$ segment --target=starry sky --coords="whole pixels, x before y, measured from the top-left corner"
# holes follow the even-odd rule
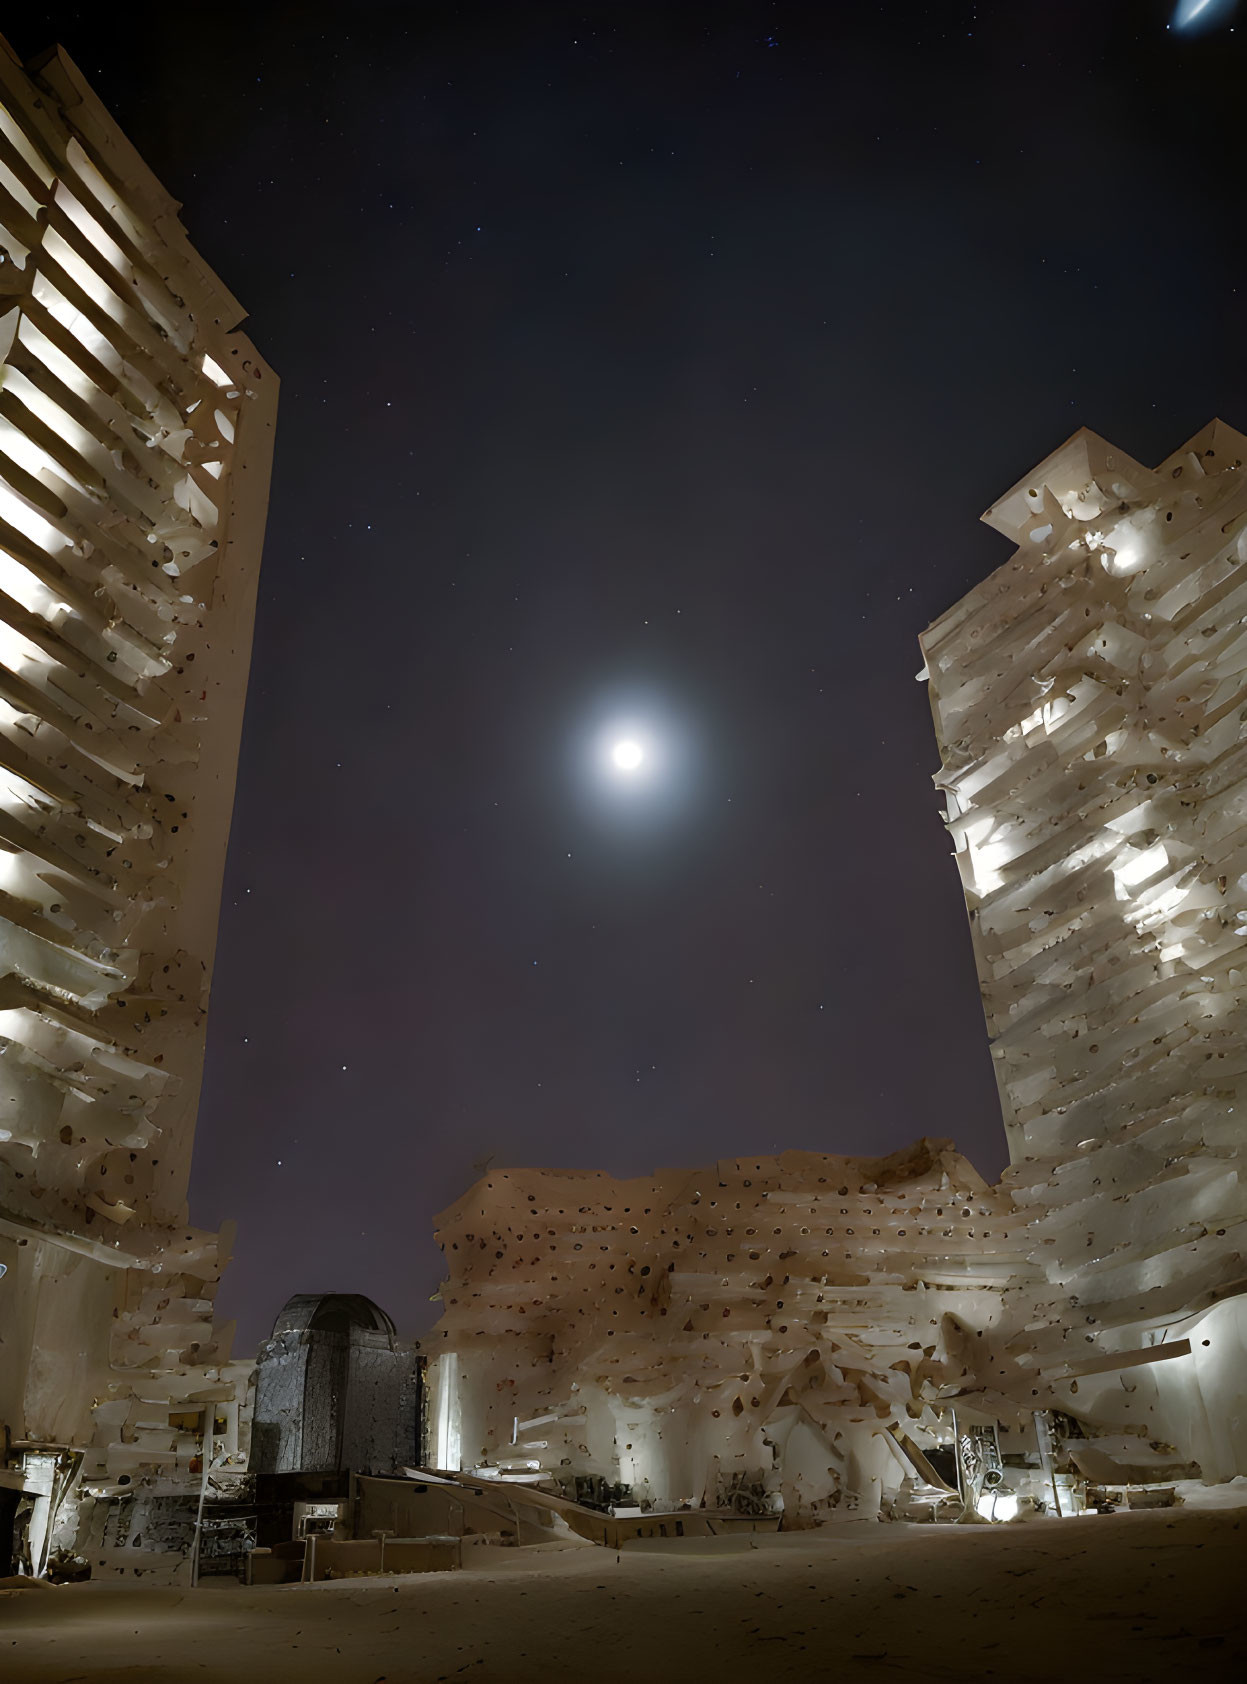
[[[603,1168],[618,1174],[789,1148],[871,1154],[947,1134],[991,1177],[1006,1157],[957,875],[931,783],[937,760],[916,640],[921,629],[1009,555],[977,515],[1081,424],[1154,463],[1215,415],[1247,428],[1242,109],[1247,19],[1216,0],[1178,31],[1172,0],[942,0],[939,4],[231,5],[132,4],[27,8],[9,38],[27,56],[59,38],[183,208],[191,237],[250,311],[248,331],[283,378],[279,436],[191,1192],[193,1221],[239,1220],[235,1259],[218,1299],[249,1351],[294,1291],[367,1292],[412,1336],[432,1325],[440,1266],[432,1221],[490,1162]],[[641,724],[663,761],[629,784],[604,778],[596,750],[622,721]]]

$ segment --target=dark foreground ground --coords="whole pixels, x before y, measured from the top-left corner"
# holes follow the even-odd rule
[[[1073,1680],[1203,1684],[1247,1677],[1247,1512],[1176,1509],[999,1527],[945,1527],[860,1524],[755,1540],[738,1538],[610,1552],[595,1548],[475,1551],[473,1568],[455,1573],[262,1589],[148,1590],[91,1585],[0,1593],[0,1678],[7,1684],[329,1684],[534,1684],[557,1680],[747,1684],[996,1679],[1012,1684]]]

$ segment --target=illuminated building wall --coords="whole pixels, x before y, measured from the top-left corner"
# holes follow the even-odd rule
[[[144,1468],[189,1469],[205,1433],[235,1434],[237,1403],[227,1335],[212,1326],[212,1295],[226,1251],[220,1237],[187,1227],[186,1199],[222,878],[245,693],[273,434],[277,381],[236,326],[244,312],[191,248],[171,201],[60,51],[24,69],[0,41],[0,1263],[0,1418],[17,1444],[34,1441],[85,1451],[84,1479]]]
[[[781,1506],[790,1524],[837,1512],[874,1515],[916,1477],[909,1451],[948,1438],[935,1405],[942,1394],[980,1385],[980,1355],[1003,1313],[1002,1290],[1026,1264],[1007,1197],[988,1187],[946,1141],[923,1141],[883,1159],[794,1152],[621,1181],[600,1173],[509,1169],[489,1173],[440,1218],[438,1238],[447,1261],[442,1320],[425,1346],[432,1362],[429,1456],[439,1467],[511,1469],[525,1477],[553,1476],[570,1496],[586,1478],[627,1486],[631,1498],[661,1507]]]
[[[1247,1422],[1242,1418],[1245,1204],[1241,1175],[1247,1083],[1247,438],[1216,421],[1152,471],[1088,432],[1079,432],[983,517],[1018,546],[1012,558],[932,626],[923,637],[951,831],[964,888],[1012,1162],[1005,1182],[1029,1223],[1032,1258],[1049,1280],[1047,1318],[1014,1354],[1054,1376],[1072,1359],[1104,1370],[1056,1391],[1064,1408],[1172,1443],[1214,1479],[1247,1469]]]

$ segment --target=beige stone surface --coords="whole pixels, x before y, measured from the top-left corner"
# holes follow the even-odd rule
[[[236,1443],[241,1372],[229,1364],[230,1329],[213,1325],[212,1299],[232,1238],[189,1227],[186,1201],[273,446],[277,380],[239,328],[244,311],[191,246],[174,201],[146,167],[71,60],[57,48],[24,66],[0,37],[0,1262],[7,1270],[0,1305],[0,1423],[13,1441],[60,1447],[58,1472],[121,1485],[151,1471],[192,1481],[200,1451]],[[40,1519],[34,1566],[46,1552],[49,1531]]]
[[[501,1169],[488,1174],[440,1219],[439,1237],[447,1262],[443,1317],[431,1337],[430,1453],[440,1466],[510,1466],[566,1482],[588,1474],[628,1485],[636,1501],[714,1508],[747,1502],[782,1507],[787,1526],[857,1509],[873,1515],[914,1471],[894,1435],[928,1440],[938,1429],[932,1405],[978,1382],[976,1344],[999,1328],[1005,1287],[1027,1265],[1012,1231],[1012,1207],[946,1141],[924,1140],[882,1158],[853,1158],[804,1152],[729,1161],[627,1181],[575,1171]]]
[[[810,1533],[613,1552],[494,1550],[479,1568],[410,1578],[190,1593],[81,1586],[38,1597],[12,1592],[0,1605],[0,1673],[14,1684],[258,1684],[295,1678],[316,1684],[441,1684],[463,1679],[500,1684],[547,1684],[553,1680],[703,1684],[893,1680],[916,1684],[992,1679],[1004,1684],[1048,1684],[1067,1678],[1162,1684],[1187,1675],[1207,1683],[1238,1678],[1247,1656],[1240,1613],[1243,1512],[1202,1513],[1179,1510],[989,1528],[843,1524]]]
[[[1247,1191],[1241,1174],[1247,1107],[1247,436],[1215,420],[1153,469],[1086,429],[1076,433],[983,516],[1016,545],[1014,555],[929,628],[922,640],[942,768],[937,778],[961,875],[1012,1161],[1001,1186],[1016,1206],[1014,1232],[1042,1279],[1023,1329],[1000,1353],[1019,1380],[1029,1376],[1047,1402],[1116,1436],[1122,1465],[1167,1453],[1216,1482],[1247,1470]]]

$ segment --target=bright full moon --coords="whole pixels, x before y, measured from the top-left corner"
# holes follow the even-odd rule
[[[625,739],[616,743],[611,752],[612,761],[616,769],[621,772],[629,773],[638,769],[644,757],[640,744],[632,739]]]
[[[619,684],[590,700],[591,714],[568,740],[574,756],[570,769],[589,815],[611,828],[612,835],[639,845],[642,837],[659,838],[686,815],[699,787],[699,768],[693,752],[693,735],[689,724],[664,696],[648,686]]]

